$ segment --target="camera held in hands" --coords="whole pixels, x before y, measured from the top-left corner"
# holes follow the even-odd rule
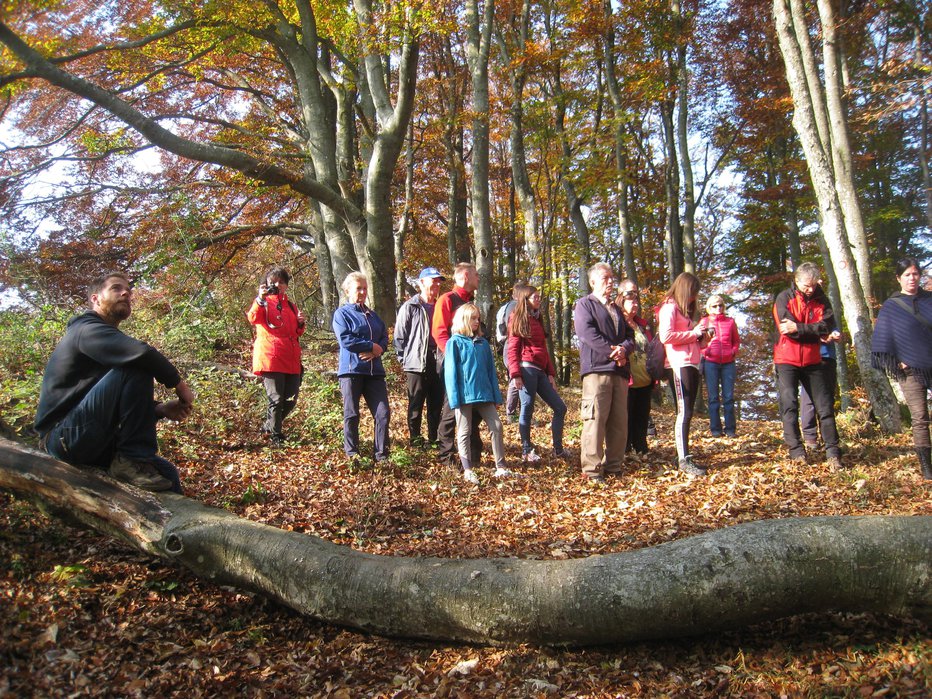
[[[268,286],[266,290],[266,295],[279,295],[279,289],[277,284],[273,284]]]
[[[706,330],[707,333],[710,338],[714,337],[715,333],[715,327],[713,326],[708,326],[707,325]]]

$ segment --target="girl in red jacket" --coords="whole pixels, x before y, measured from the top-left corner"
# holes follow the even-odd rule
[[[519,390],[520,403],[519,432],[522,440],[523,462],[535,463],[541,460],[531,441],[531,428],[535,399],[538,394],[553,411],[551,427],[554,457],[563,458],[565,454],[562,443],[566,406],[554,387],[555,369],[546,345],[546,332],[540,317],[541,297],[537,289],[529,285],[517,286],[516,305],[509,322],[509,336],[506,355],[509,375]]]
[[[723,435],[720,407],[724,412],[724,435],[728,437],[736,437],[736,420],[734,404],[734,390],[736,374],[735,360],[740,346],[740,341],[735,320],[725,314],[725,301],[720,295],[711,295],[707,301],[706,308],[708,315],[702,323],[710,337],[708,345],[702,350],[704,373],[708,394],[708,407],[711,433],[715,438]]]
[[[247,313],[247,319],[257,328],[253,351],[253,373],[262,378],[268,399],[267,417],[261,428],[262,432],[270,435],[273,446],[283,444],[282,421],[295,407],[301,382],[301,350],[298,339],[305,332],[305,315],[286,297],[291,275],[283,267],[274,267],[266,274],[264,282],[259,286],[258,295]]]

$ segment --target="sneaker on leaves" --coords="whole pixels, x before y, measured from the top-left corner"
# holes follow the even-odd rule
[[[154,492],[167,491],[171,489],[172,485],[170,481],[159,474],[154,465],[150,462],[133,460],[118,454],[114,458],[109,466],[109,475],[119,481],[125,482],[142,489]]]
[[[477,475],[474,470],[470,468],[463,471],[463,477],[466,482],[473,484],[479,484],[479,479]]]
[[[506,468],[502,467],[497,467],[493,475],[495,478],[499,478],[508,477],[514,475],[512,471]]]
[[[537,463],[541,461],[541,457],[535,452],[537,451],[533,449],[523,455],[523,463]]]

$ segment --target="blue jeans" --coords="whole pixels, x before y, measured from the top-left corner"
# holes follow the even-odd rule
[[[364,398],[369,409],[373,416],[375,425],[374,434],[374,457],[376,461],[389,459],[389,426],[390,414],[386,381],[383,376],[348,375],[339,377],[340,388],[343,399],[344,452],[353,458],[359,454],[358,434],[360,397]]]
[[[539,369],[524,366],[520,368],[524,386],[519,393],[521,408],[519,420],[519,431],[522,442],[522,449],[524,454],[528,453],[534,448],[531,440],[531,427],[534,410],[535,398],[538,394],[542,399],[553,411],[553,416],[551,427],[554,452],[563,452],[563,446],[562,442],[565,416],[567,408],[564,402],[560,397],[547,374]]]
[[[736,372],[736,366],[734,361],[722,365],[705,359],[704,368],[708,397],[708,404],[710,427],[711,432],[716,435],[720,435],[723,431],[719,408],[724,407],[724,432],[729,435],[734,435],[736,431],[736,422],[734,406],[734,391]]]
[[[151,462],[161,474],[172,482],[174,492],[182,492],[177,468],[170,462],[157,456],[156,422],[153,379],[151,375],[128,368],[111,369],[98,381],[77,405],[54,427],[47,433],[45,448],[49,454],[70,464],[91,465],[107,469],[117,453],[132,460]]]

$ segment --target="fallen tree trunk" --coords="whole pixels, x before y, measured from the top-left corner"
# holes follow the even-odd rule
[[[184,565],[205,579],[259,592],[315,619],[389,636],[494,644],[522,642],[553,645],[586,645],[695,635],[812,611],[880,612],[932,621],[932,517],[826,517],[763,521],[740,525],[641,550],[574,560],[564,560],[395,558],[361,553],[312,536],[279,530],[173,494],[152,495],[115,482],[98,472],[79,470],[6,440],[0,440],[0,487],[43,502],[99,530],[119,537],[141,550]]]

